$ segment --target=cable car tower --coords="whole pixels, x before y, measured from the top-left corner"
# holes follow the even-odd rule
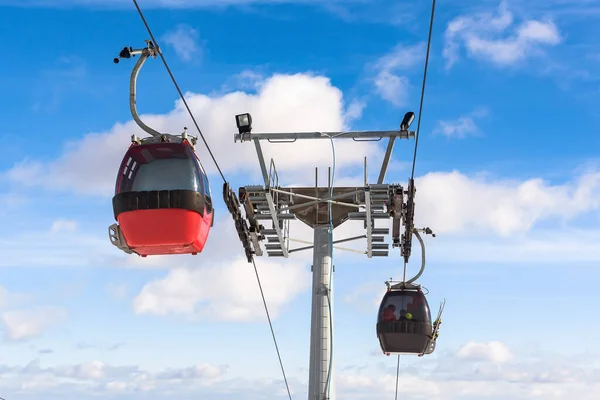
[[[397,184],[383,183],[396,138],[407,139],[415,137],[415,132],[408,130],[415,116],[413,112],[407,112],[398,130],[378,131],[268,133],[253,133],[251,114],[236,115],[238,133],[234,135],[234,142],[253,142],[264,181],[258,185],[240,187],[238,196],[225,184],[223,193],[225,201],[236,223],[236,228],[249,262],[256,256],[264,256],[260,242],[265,242],[264,246],[267,256],[288,258],[292,253],[313,249],[311,331],[308,400],[334,399],[333,378],[333,352],[331,346],[333,334],[333,269],[331,263],[332,248],[334,244],[366,238],[366,248],[364,252],[367,258],[389,256],[390,249],[384,238],[390,235],[390,227],[376,227],[376,221],[392,219],[391,246],[399,249],[406,262],[410,256],[414,226],[414,186],[412,178],[407,187]],[[368,183],[366,157],[363,186],[349,187],[332,187],[330,172],[328,186],[319,186],[317,172],[314,186],[287,188],[280,184],[274,162],[271,158],[268,168],[262,149],[261,142],[294,142],[298,140],[337,139],[352,139],[356,141],[380,140],[389,137],[387,148],[376,183]],[[290,249],[289,229],[291,220],[299,220],[314,229],[313,245]],[[332,230],[349,220],[364,221],[365,234],[333,241]],[[429,228],[418,230],[427,234],[433,233]],[[245,210],[245,218],[241,217],[240,206]]]

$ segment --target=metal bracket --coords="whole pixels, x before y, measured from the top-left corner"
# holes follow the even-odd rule
[[[385,137],[398,137],[406,139],[415,137],[415,131],[392,130],[387,131],[357,131],[335,132],[297,132],[275,133],[242,133],[234,134],[234,142],[247,142],[253,140],[266,140],[273,142],[289,143],[301,139],[325,139],[336,138],[355,139],[381,139]]]
[[[402,234],[401,247],[401,254],[403,257],[406,264],[411,256],[412,242],[412,236],[414,229],[414,211],[415,207],[414,198],[416,190],[414,184],[414,179],[410,179],[406,193],[407,195],[407,200],[405,204],[403,204],[403,211],[402,213],[403,217],[404,233]]]
[[[108,231],[110,240],[112,244],[124,252],[128,254],[134,253],[134,251],[129,248],[126,243],[125,239],[120,228],[116,223],[109,226]]]
[[[267,239],[269,243],[266,245],[268,256],[289,258],[288,246],[285,233],[284,231],[289,229],[289,220],[282,221],[282,218],[295,218],[293,213],[282,213],[279,197],[276,192],[276,188],[278,184],[278,176],[273,159],[271,161],[269,171],[267,169],[260,142],[259,140],[254,140],[255,147],[264,182],[264,187],[254,186],[248,186],[242,189],[254,198],[248,197],[248,200],[258,203],[257,206],[266,206],[269,213],[259,213],[260,217],[267,216],[271,218],[272,224],[272,228],[268,230],[264,230],[263,234],[272,236]],[[254,206],[250,203],[251,216],[254,215]],[[268,211],[266,210],[257,210],[258,211]],[[241,194],[242,188],[239,189]]]
[[[259,246],[254,248],[260,250],[256,253],[253,249],[253,243],[249,229],[246,221],[243,217],[239,209],[240,207],[240,203],[234,192],[230,188],[229,183],[224,183],[223,188],[223,199],[234,220],[237,233],[239,238],[242,243],[248,262],[252,262],[253,254],[261,255],[260,248]],[[256,240],[260,240],[257,236]]]
[[[130,81],[130,111],[133,118],[140,128],[152,136],[161,136],[162,134],[146,125],[139,117],[136,106],[136,87],[138,74],[148,57],[156,58],[161,50],[153,44],[150,40],[145,40],[147,47],[139,49],[128,48],[126,47],[122,49],[118,57],[113,60],[115,64],[119,63],[120,59],[124,58],[128,59],[137,55],[141,55],[136,63],[131,74]]]
[[[400,247],[401,243],[400,236],[400,229],[403,215],[404,205],[404,191],[402,186],[397,186],[394,191],[390,191],[389,208],[389,212],[392,219],[392,248]]]

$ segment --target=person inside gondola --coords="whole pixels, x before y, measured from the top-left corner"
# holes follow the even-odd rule
[[[425,305],[423,301],[423,297],[417,295],[412,297],[412,302],[407,305],[407,311],[412,314],[413,318],[411,319],[416,322],[421,322],[425,321],[425,313],[424,311]]]
[[[396,321],[398,319],[397,318],[395,314],[396,308],[394,304],[390,304],[384,309],[383,314],[383,321],[386,322]]]

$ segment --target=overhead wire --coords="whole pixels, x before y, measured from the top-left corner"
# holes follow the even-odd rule
[[[414,177],[416,164],[419,137],[420,131],[426,84],[430,51],[431,47],[432,35],[436,4],[436,0],[432,0],[432,4],[429,28],[426,52],[420,101],[417,125],[415,136],[415,143],[411,175],[411,190],[413,193],[409,193],[409,197],[414,195]],[[396,388],[395,399],[397,400],[398,392],[399,373],[400,359],[400,355],[398,355],[396,381]],[[403,282],[406,282],[407,261],[404,261],[403,276]],[[411,232],[407,232],[404,234],[411,234]],[[412,227],[407,227],[408,229],[412,229]]]
[[[257,279],[263,303],[266,313],[275,347],[282,372],[288,395],[289,399],[292,400],[291,393],[283,364],[282,359],[279,348],[276,338],[273,326],[268,308],[265,297],[257,267],[255,261],[254,257],[252,257],[252,261],[254,269]]]
[[[132,0],[151,38],[154,45],[159,49],[158,53],[180,97],[200,136],[204,143],[206,148],[212,159],[224,183],[228,183],[217,161],[198,124],[174,76],[170,69],[157,41],[156,40],[151,29],[148,24],[142,11],[138,4],[137,0]],[[277,340],[275,334],[267,303],[264,294],[260,278],[254,257],[252,257],[252,262],[257,280],[261,296],[270,328],[275,347],[287,392],[289,399],[292,400],[291,392],[285,371]]]
[[[411,175],[411,179],[414,179],[415,168],[417,155],[419,135],[420,131],[422,115],[427,76],[428,66],[431,44],[432,34],[434,19],[436,0],[433,0],[431,13],[427,46],[423,77],[419,110],[418,118],[417,127],[415,135],[415,143]]]
[[[431,44],[432,35],[435,11],[436,4],[436,0],[432,0],[432,6],[431,13],[428,36],[426,52],[421,93],[416,133],[415,134],[415,143],[412,166],[411,177],[411,182],[413,182],[414,178],[417,156],[418,144],[420,133],[422,115],[428,68],[428,67]],[[407,263],[405,260],[403,271],[403,281],[406,281],[406,275]],[[411,191],[414,191],[414,184],[411,184]],[[414,195],[411,192],[409,196]],[[409,231],[405,234],[411,234]],[[406,228],[410,229],[413,227],[408,227]]]

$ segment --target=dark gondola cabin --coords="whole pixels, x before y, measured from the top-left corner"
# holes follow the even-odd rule
[[[433,332],[430,310],[425,296],[418,286],[407,284],[400,284],[389,288],[382,300],[379,311],[376,329],[382,351],[387,354],[393,353],[418,354],[428,353],[427,350],[431,344],[431,336]]]
[[[140,255],[196,254],[202,251],[213,222],[213,208],[208,179],[202,169],[192,146],[185,138],[171,142],[164,136],[160,142],[140,143],[133,143],[125,155],[118,172],[113,203],[114,215],[119,224],[124,239],[129,249]]]

